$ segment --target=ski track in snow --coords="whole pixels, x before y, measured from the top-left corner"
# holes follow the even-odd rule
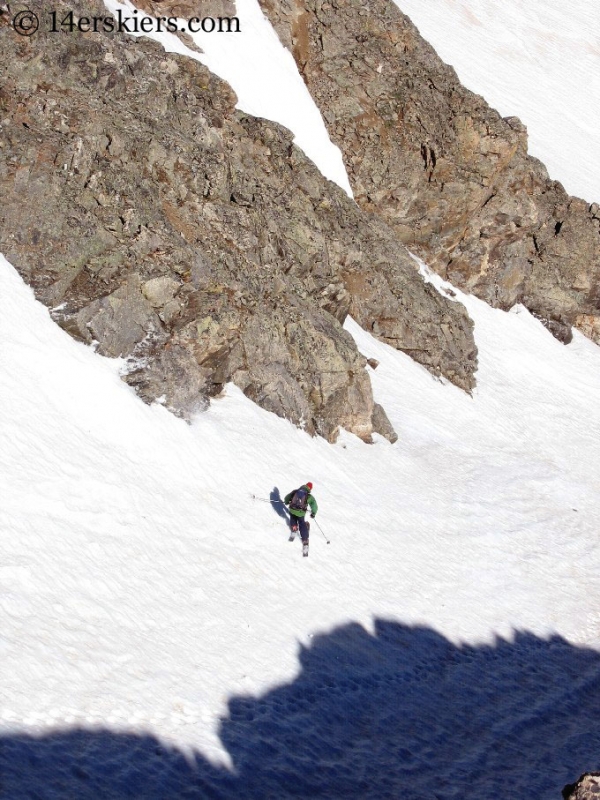
[[[370,447],[345,432],[334,447],[257,408],[233,386],[189,427],[159,406],[145,407],[119,378],[120,363],[102,358],[61,331],[3,258],[0,262],[1,419],[0,604],[4,620],[0,640],[3,670],[0,730],[38,733],[68,729],[148,732],[229,769],[236,749],[219,738],[219,720],[227,718],[233,697],[266,697],[291,717],[301,701],[287,698],[285,685],[330,661],[329,647],[352,631],[350,660],[374,647],[384,686],[410,695],[413,686],[386,650],[381,620],[407,627],[415,674],[428,674],[439,650],[442,665],[463,657],[486,668],[469,679],[516,702],[524,698],[485,660],[503,649],[535,653],[555,632],[574,644],[600,649],[599,501],[600,497],[600,349],[579,335],[565,348],[521,307],[505,314],[458,292],[474,320],[479,356],[478,386],[472,399],[347,321],[362,353],[381,362],[371,374],[376,400],[383,404],[401,439],[393,447],[380,438]],[[545,680],[548,689],[532,707],[496,720],[482,700],[480,724],[488,732],[480,747],[463,752],[441,727],[425,748],[416,741],[398,757],[412,763],[412,777],[444,748],[466,774],[506,740],[564,702],[565,686],[552,683],[552,669]],[[279,504],[251,500],[250,493],[267,500],[276,486],[282,495],[307,479],[314,481],[320,522],[332,545],[312,526],[310,558],[301,559],[299,542],[289,543]],[[378,694],[367,662],[354,679],[343,678],[347,713]],[[583,695],[599,678],[593,660],[567,686]],[[269,94],[255,78],[256,96],[246,97],[230,78],[247,111],[268,116],[258,102]],[[305,719],[319,749],[331,746],[323,729]],[[371,707],[383,743],[391,722]],[[517,772],[509,774],[511,792],[524,790]],[[561,156],[564,185],[575,163]],[[422,266],[423,274],[444,293],[446,285]],[[247,73],[252,62],[227,58]],[[422,651],[415,627],[427,630]],[[270,36],[256,19],[257,36]],[[320,133],[314,151],[326,147]]]

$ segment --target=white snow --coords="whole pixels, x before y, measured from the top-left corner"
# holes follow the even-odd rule
[[[215,735],[231,694],[258,694],[296,677],[298,642],[310,645],[311,637],[354,621],[371,630],[375,618],[429,626],[452,642],[478,644],[524,629],[545,638],[555,631],[572,642],[600,647],[598,541],[600,481],[600,349],[578,335],[568,348],[557,343],[523,308],[506,315],[472,298],[463,298],[475,320],[480,357],[479,384],[473,398],[431,376],[407,357],[378,342],[349,321],[362,352],[381,361],[372,376],[376,398],[384,404],[401,438],[394,447],[381,439],[372,447],[345,433],[335,447],[254,406],[233,387],[190,427],[159,406],[145,407],[118,378],[119,363],[103,359],[58,329],[4,259],[0,271],[0,324],[2,384],[0,471],[3,481],[0,552],[0,606],[2,613],[3,703],[0,730],[48,731],[75,725],[152,732],[227,765],[229,758]],[[251,492],[267,500],[274,486],[284,493],[310,478],[320,506],[318,520],[332,545],[313,527],[309,560],[300,558],[299,542],[288,543],[286,526],[268,502],[251,500]]]
[[[528,128],[530,154],[544,162],[552,179],[561,181],[568,193],[590,201],[600,201],[600,174],[594,163],[594,154],[600,126],[600,3],[584,0],[511,0],[505,3],[493,0],[393,0],[396,4],[415,24],[424,38],[432,45],[443,60],[455,68],[459,78],[466,87],[479,94],[503,116],[517,115]]]
[[[232,751],[219,737],[219,719],[228,715],[232,696],[275,694],[308,669],[299,653],[354,622],[372,632],[383,618],[398,627],[420,625],[427,633],[412,680],[406,677],[402,663],[377,662],[396,676],[402,695],[413,696],[420,715],[411,724],[422,744],[387,756],[396,764],[414,758],[409,785],[445,749],[467,775],[481,754],[476,747],[464,761],[460,743],[434,722],[444,717],[442,702],[432,724],[417,689],[445,685],[454,659],[464,666],[484,652],[496,693],[487,701],[468,686],[480,711],[470,712],[492,750],[522,742],[517,733],[598,680],[597,660],[576,674],[580,682],[542,692],[519,694],[532,678],[530,669],[506,678],[494,673],[495,653],[517,648],[521,630],[543,642],[556,633],[573,643],[600,650],[600,403],[600,349],[579,335],[565,348],[521,307],[508,314],[457,293],[473,318],[479,354],[478,386],[473,397],[433,377],[410,359],[373,339],[349,319],[347,326],[364,354],[381,361],[372,378],[376,399],[384,405],[400,437],[394,446],[379,438],[371,447],[344,433],[335,447],[256,407],[233,387],[189,426],[158,405],[147,408],[119,378],[119,361],[105,360],[61,331],[6,261],[0,259],[0,481],[0,584],[2,683],[0,732],[41,734],[78,728],[151,733],[218,765],[232,766]],[[275,487],[283,494],[310,479],[320,508],[317,518],[331,545],[313,525],[309,559],[302,559],[298,542],[288,543],[286,523],[267,500]],[[327,746],[307,715],[299,729],[316,747]],[[512,794],[525,797],[524,774],[512,774],[504,762]],[[455,649],[428,665],[442,636]],[[357,713],[349,680],[347,701],[332,714]],[[503,719],[501,709],[524,698],[527,706]],[[444,702],[464,692],[460,670]],[[383,742],[395,708],[386,724],[381,711],[375,732]],[[423,266],[422,271],[444,292],[446,286]],[[296,711],[284,703],[278,706],[283,717]],[[237,67],[250,72],[254,61],[239,61]],[[368,742],[368,719],[357,727]],[[303,752],[303,742],[293,742],[291,753]],[[526,9],[513,0],[514,15]],[[573,167],[563,154],[565,175]],[[256,95],[265,93],[257,75]],[[328,761],[333,770],[343,754]],[[502,651],[495,637],[507,639]]]

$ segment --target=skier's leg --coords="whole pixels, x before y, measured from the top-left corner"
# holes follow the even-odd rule
[[[290,531],[289,541],[291,542],[294,541],[296,534],[298,530],[298,518],[290,513],[289,523]]]
[[[302,552],[304,557],[308,557],[309,545],[309,525],[305,519],[301,518],[299,522],[303,548]]]
[[[309,534],[309,525],[304,517],[298,519],[300,531],[301,536],[303,544],[308,544]]]

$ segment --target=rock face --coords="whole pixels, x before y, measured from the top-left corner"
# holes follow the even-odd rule
[[[373,429],[394,438],[383,409],[374,406],[365,360],[341,325],[349,310],[363,326],[410,355],[436,375],[443,375],[469,391],[477,358],[471,324],[463,307],[440,296],[423,283],[393,231],[379,218],[364,214],[340,189],[328,182],[291,142],[291,134],[281,126],[236,112],[233,91],[196,61],[164,52],[156,43],[119,34],[39,33],[30,38],[16,36],[0,16],[0,194],[0,248],[68,332],[97,346],[100,353],[127,359],[126,379],[146,401],[158,400],[184,417],[201,408],[231,380],[260,405],[332,440],[341,426],[368,440]],[[107,15],[103,4],[56,1],[55,11]]]
[[[600,797],[600,773],[586,773],[574,784],[569,784],[564,788],[562,793],[564,800],[598,800]]]
[[[527,131],[517,118],[502,119],[485,101],[462,87],[453,69],[445,65],[391,0],[260,0],[263,9],[293,54],[310,91],[322,111],[331,136],[343,152],[354,194],[360,207],[381,216],[411,250],[422,257],[447,280],[505,310],[519,301],[540,317],[559,338],[568,341],[573,324],[595,341],[600,342],[600,208],[567,195],[560,184],[550,180],[543,164],[527,155]]]
[[[193,17],[201,18],[211,16],[215,17],[222,16],[235,16],[236,12],[235,0],[139,0],[133,5],[152,17],[171,16],[183,19],[189,19]]]

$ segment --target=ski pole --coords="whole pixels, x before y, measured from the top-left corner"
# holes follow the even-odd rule
[[[271,504],[279,502],[281,503],[284,502],[280,499],[282,498],[272,500],[259,497],[253,494],[250,495],[252,499]]]
[[[316,520],[316,518],[314,518],[314,521],[317,527],[320,531],[326,540],[327,544],[330,544],[330,541],[324,533],[320,526]]]

